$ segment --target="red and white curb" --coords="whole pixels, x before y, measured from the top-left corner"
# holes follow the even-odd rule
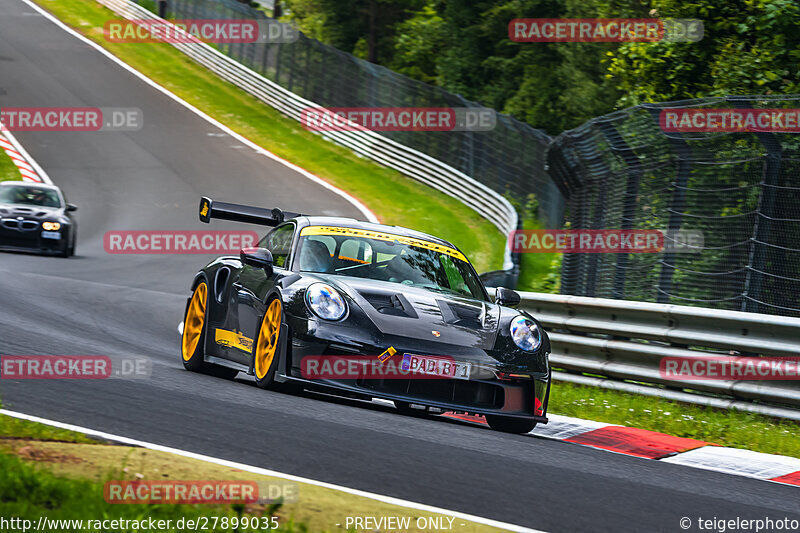
[[[800,486],[800,459],[735,448],[722,447],[708,442],[687,438],[676,437],[657,432],[558,415],[548,415],[549,423],[537,426],[529,435],[582,445],[626,455],[753,478],[790,485]],[[487,425],[483,416],[471,416],[448,413],[443,416],[474,424]]]
[[[52,184],[52,182],[44,171],[26,151],[11,133],[0,124],[0,146],[11,159],[17,167],[24,181],[40,183],[45,183]]]

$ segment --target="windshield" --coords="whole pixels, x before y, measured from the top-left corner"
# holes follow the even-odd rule
[[[33,186],[6,186],[0,188],[0,204],[10,204],[27,205],[47,207],[61,207],[61,202],[57,192],[55,190]]]
[[[399,283],[438,292],[449,293],[485,300],[481,284],[473,269],[464,256],[457,250],[448,246],[428,241],[380,232],[346,228],[311,226],[301,230],[299,258],[299,270],[306,272],[331,273],[339,275]]]

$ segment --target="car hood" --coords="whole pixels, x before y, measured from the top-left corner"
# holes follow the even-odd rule
[[[0,203],[0,216],[5,217],[21,217],[41,219],[49,217],[58,216],[63,214],[63,208],[57,208],[40,206],[13,204],[4,204]]]
[[[480,300],[418,288],[402,284],[334,275],[316,275],[346,295],[369,317],[382,334],[406,337],[437,343],[490,350],[494,346],[498,330],[500,309],[496,304]]]

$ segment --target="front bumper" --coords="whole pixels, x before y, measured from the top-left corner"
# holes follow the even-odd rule
[[[362,395],[435,407],[445,410],[487,415],[497,415],[534,420],[545,424],[549,392],[550,372],[520,372],[519,367],[514,367],[518,373],[530,377],[508,377],[508,368],[484,350],[472,347],[451,346],[408,338],[379,335],[380,339],[372,338],[368,332],[337,323],[316,322],[309,328],[310,321],[286,315],[292,341],[287,344],[287,362],[286,375],[292,379],[323,387],[330,387]],[[377,356],[390,346],[398,352],[392,357],[402,359],[404,353],[432,356],[443,356],[471,364],[470,379],[432,378],[416,379],[412,377],[368,379],[357,377],[353,379],[305,379],[302,373],[303,357]]]
[[[61,236],[60,239],[42,238],[42,230],[38,221],[31,221],[25,220],[26,225],[19,223],[19,228],[10,228],[5,225],[3,220],[0,224],[0,249],[4,250],[13,251],[36,252],[48,254],[62,253],[66,248],[68,234],[66,228],[62,228],[60,232]]]

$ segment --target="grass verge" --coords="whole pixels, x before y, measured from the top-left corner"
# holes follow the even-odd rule
[[[520,256],[520,273],[516,290],[549,293],[555,293],[559,292],[562,259],[564,254],[558,253],[531,253],[522,252]],[[523,200],[506,193],[506,198],[515,208],[520,215],[523,230],[537,230],[544,229],[545,225],[541,222],[538,200],[534,194],[530,194]]]
[[[74,443],[97,443],[97,440],[89,438],[84,434],[62,429],[56,428],[33,422],[4,415],[0,415],[0,437],[6,440],[14,440],[18,439],[25,440],[50,441]]]
[[[640,428],[677,436],[702,440],[726,446],[800,458],[800,424],[736,410],[721,410],[600,388],[583,386],[557,381],[552,385],[550,401],[551,413]]]
[[[344,189],[367,205],[384,223],[401,225],[437,235],[454,243],[470,257],[478,271],[501,268],[505,238],[492,224],[455,199],[391,170],[356,156],[350,151],[326,141],[240,89],[222,80],[168,44],[160,43],[110,43],[103,38],[103,26],[106,21],[120,17],[92,0],[35,0],[39,5],[76,30],[99,44],[130,65],[180,97],[259,145]]]
[[[11,530],[21,529],[21,521],[28,520],[28,529],[36,528],[40,517],[45,517],[51,522],[43,524],[43,529],[64,532],[95,530],[126,532],[149,530],[149,526],[137,527],[130,523],[115,526],[110,524],[103,527],[90,527],[89,521],[104,520],[119,520],[142,521],[146,524],[148,519],[169,521],[161,524],[173,524],[160,531],[181,531],[176,526],[180,519],[197,520],[211,516],[234,518],[248,512],[247,516],[270,516],[274,506],[263,506],[259,509],[247,509],[242,506],[224,505],[201,506],[197,505],[145,504],[113,505],[105,502],[103,495],[104,483],[83,478],[58,475],[50,471],[44,462],[77,460],[61,453],[43,452],[29,444],[20,448],[20,453],[0,453],[0,514],[4,520],[17,520],[17,525],[10,521]],[[281,529],[285,531],[295,531],[294,523],[286,521]],[[231,527],[210,527],[207,531],[230,532]],[[87,445],[60,443],[60,446],[93,446]]]
[[[3,149],[0,148],[0,181],[15,180],[21,180],[22,177],[17,167],[12,160]]]
[[[235,506],[213,505],[111,505],[103,499],[103,484],[110,480],[239,480],[275,484],[286,483],[282,479],[259,475],[206,462],[147,449],[98,443],[82,435],[51,428],[40,424],[0,416],[0,516],[17,516],[36,521],[41,514],[53,519],[140,518],[150,517],[176,520],[182,517],[236,516],[242,513],[248,516],[276,516],[283,531],[344,531],[345,517],[350,516],[388,516],[409,517],[414,525],[419,517],[437,517],[437,515],[388,504],[330,489],[299,483],[297,503],[284,503],[280,507],[260,505]],[[467,533],[500,530],[455,518],[452,528]],[[420,531],[435,530],[423,527]],[[67,528],[58,531],[72,531]]]

